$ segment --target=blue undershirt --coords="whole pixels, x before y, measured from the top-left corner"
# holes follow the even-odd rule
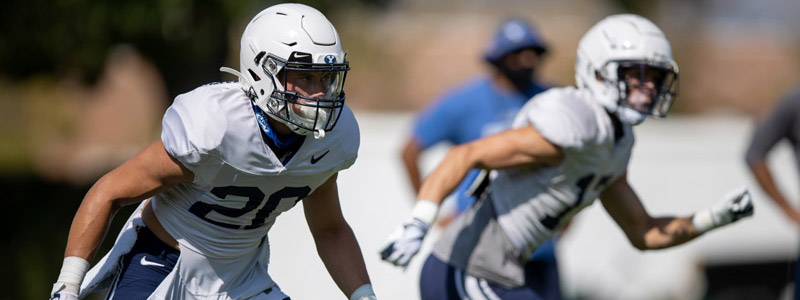
[[[254,110],[256,119],[262,131],[273,143],[276,147],[280,149],[284,149],[294,144],[300,140],[301,136],[296,134],[292,134],[284,135],[272,130],[268,122],[269,116],[254,103],[252,106]]]

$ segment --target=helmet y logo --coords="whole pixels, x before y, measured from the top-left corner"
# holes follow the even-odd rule
[[[326,55],[324,58],[324,62],[327,64],[333,64],[337,62],[337,60],[335,56],[333,55]]]

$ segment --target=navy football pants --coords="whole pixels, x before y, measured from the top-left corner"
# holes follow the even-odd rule
[[[526,286],[514,289],[506,289],[483,279],[473,277],[445,263],[431,254],[427,259],[422,269],[422,273],[420,277],[420,295],[422,300],[454,300],[469,299],[473,300],[492,299],[515,300],[538,300],[543,298],[535,289],[552,290],[552,287],[543,287],[547,282],[543,276],[551,276],[554,271],[557,277],[557,270],[555,266],[537,265],[526,265]],[[558,299],[561,295],[550,295]],[[561,290],[556,288],[557,292]]]
[[[173,269],[181,252],[161,242],[147,227],[141,227],[138,233],[137,239],[131,251],[123,257],[121,270],[106,297],[107,300],[142,300],[147,298]]]

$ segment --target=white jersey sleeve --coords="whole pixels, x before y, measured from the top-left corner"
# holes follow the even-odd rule
[[[218,168],[222,166],[222,161],[209,153],[220,144],[225,133],[227,125],[225,112],[223,112],[218,102],[207,93],[217,90],[200,88],[188,93],[178,96],[173,103],[167,110],[162,121],[162,131],[161,138],[167,152],[185,167],[194,173],[194,183],[205,185],[209,184],[213,179],[213,175]]]
[[[566,151],[582,151],[587,143],[593,143],[603,132],[604,128],[598,126],[597,115],[597,108],[586,104],[585,99],[576,96],[574,91],[559,89],[552,89],[529,101],[515,119],[514,127],[530,125],[534,127],[546,140]]]

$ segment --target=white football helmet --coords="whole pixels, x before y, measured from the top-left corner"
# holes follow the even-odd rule
[[[324,137],[326,131],[330,131],[335,125],[344,105],[345,97],[343,86],[349,66],[336,29],[322,13],[311,7],[300,4],[278,4],[261,11],[248,24],[241,37],[240,62],[240,72],[225,67],[220,69],[238,76],[243,88],[255,105],[275,119],[286,125],[294,132],[301,135],[315,134],[316,138]],[[322,72],[320,76],[311,76],[322,85],[324,96],[314,98],[291,91],[286,90],[287,75],[291,72]]]
[[[580,40],[577,52],[575,67],[576,84],[579,89],[588,90],[608,111],[616,113],[621,121],[634,125],[641,123],[648,115],[665,118],[678,92],[678,67],[673,58],[670,44],[660,29],[650,21],[640,16],[629,14],[621,14],[607,17],[596,24]],[[630,74],[631,68],[636,69],[633,73],[640,74],[639,82],[643,82],[646,72],[654,85],[654,94],[647,105],[632,105],[628,100],[632,85],[621,75],[623,70]]]

